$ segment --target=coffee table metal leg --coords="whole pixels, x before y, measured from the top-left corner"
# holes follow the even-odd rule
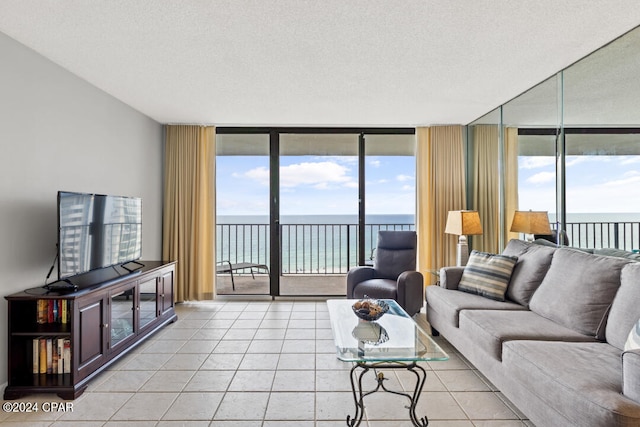
[[[358,363],[351,368],[350,377],[355,406],[355,414],[353,418],[348,414],[346,421],[349,427],[355,427],[360,425],[364,412],[364,405],[363,398],[364,398],[362,386],[362,376],[371,368],[365,364]],[[357,367],[363,369],[360,373],[357,380],[357,392],[355,378]]]
[[[352,418],[349,414],[346,419],[348,427],[356,427],[360,425],[364,412],[364,397],[381,389],[387,392],[407,397],[410,400],[409,413],[412,424],[417,427],[428,427],[428,420],[426,416],[419,419],[416,415],[415,410],[426,379],[426,371],[414,362],[410,363],[392,363],[388,362],[374,363],[366,363],[360,362],[352,367],[350,374],[352,389],[355,405],[355,414]],[[397,369],[401,368],[406,369],[412,372],[416,375],[416,384],[414,388],[413,395],[406,393],[387,389],[384,384],[385,378],[383,372],[377,373],[377,368],[390,369]],[[373,390],[363,393],[362,382],[362,376],[372,368],[376,374],[377,386]],[[359,375],[355,372],[358,368],[362,369]],[[357,375],[357,386],[355,376]]]
[[[420,366],[414,363],[407,366],[407,369],[412,372],[416,375],[416,383],[413,395],[411,399],[410,412],[411,421],[413,422],[414,426],[421,427],[428,427],[428,420],[426,416],[420,419],[417,418],[415,411],[418,401],[426,380],[426,371]],[[422,375],[421,377],[420,372]]]

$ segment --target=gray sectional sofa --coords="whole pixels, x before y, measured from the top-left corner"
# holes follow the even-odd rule
[[[640,350],[624,351],[625,342],[630,331],[640,317],[640,263],[625,257],[603,256],[563,247],[557,248],[512,239],[502,254],[518,257],[509,281],[504,302],[457,290],[464,271],[464,267],[446,267],[441,270],[439,286],[427,286],[426,291],[426,316],[435,333],[440,333],[476,367],[538,427],[583,426],[640,426]]]

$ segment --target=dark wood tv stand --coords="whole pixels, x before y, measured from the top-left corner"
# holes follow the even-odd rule
[[[13,400],[32,393],[54,393],[66,400],[75,399],[83,393],[91,379],[162,327],[177,320],[174,307],[175,262],[141,261],[145,266],[132,273],[126,272],[122,273],[116,268],[90,275],[79,280],[78,290],[71,293],[60,293],[49,291],[41,287],[30,289],[4,297],[8,302],[8,384],[4,391],[4,400]],[[34,360],[33,349],[34,339],[66,339],[70,340],[70,373],[34,373]],[[66,321],[38,322],[38,300],[57,307],[66,306],[69,314]]]

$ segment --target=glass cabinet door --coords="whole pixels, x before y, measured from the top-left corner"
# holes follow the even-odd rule
[[[142,329],[156,318],[158,312],[156,298],[157,300],[156,279],[154,278],[144,282],[139,283],[139,328]]]
[[[134,287],[110,295],[111,301],[111,313],[110,332],[111,348],[114,348],[117,344],[134,334],[134,318],[135,308]]]

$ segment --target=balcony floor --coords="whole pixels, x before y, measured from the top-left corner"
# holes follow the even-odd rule
[[[296,274],[294,275],[286,275],[280,276],[280,294],[283,296],[289,295],[294,296],[315,296],[338,295],[346,295],[346,274],[332,275],[308,275]],[[218,274],[216,277],[216,291],[218,295],[269,295],[269,277],[265,274],[256,274],[254,280],[250,274],[234,274],[235,292],[232,288],[230,275],[226,274]]]

